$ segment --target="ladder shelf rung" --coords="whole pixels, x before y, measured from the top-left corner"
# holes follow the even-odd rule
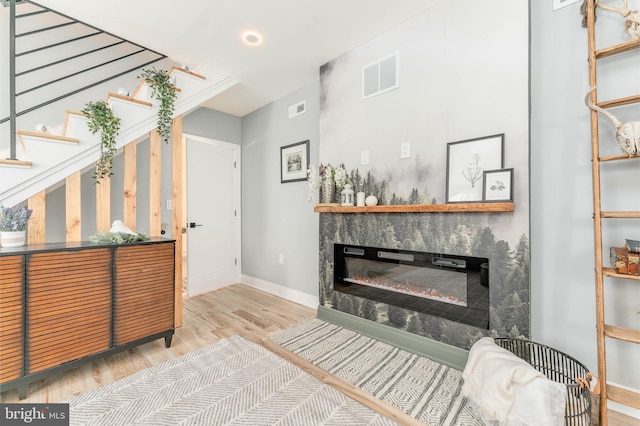
[[[601,59],[618,54],[626,52],[640,48],[640,39],[637,39],[605,48],[597,50],[596,49],[595,56],[596,59]]]
[[[604,277],[605,276],[616,278],[627,279],[636,280],[640,280],[640,276],[636,275],[622,274],[618,273],[612,268],[605,267],[601,269]]]
[[[618,155],[598,157],[599,162],[613,161],[622,160],[627,160],[632,159],[630,160],[636,159],[640,159],[640,155],[629,156],[628,154],[618,154]]]
[[[640,211],[601,211],[601,217],[604,218],[640,218]]]
[[[616,386],[611,384],[607,384],[607,399],[621,404],[640,409],[640,393],[635,391]]]
[[[640,330],[639,330],[604,324],[604,330],[605,336],[612,338],[629,342],[634,343],[640,343]]]
[[[640,103],[640,94],[635,95],[623,98],[613,99],[606,101],[599,102],[596,104],[602,108],[607,108],[628,105],[636,103]]]

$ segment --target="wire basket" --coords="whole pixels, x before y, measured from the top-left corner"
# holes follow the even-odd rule
[[[508,350],[527,362],[551,380],[566,385],[567,393],[567,400],[565,416],[565,425],[591,425],[591,395],[588,384],[591,379],[592,375],[582,363],[562,352],[547,346],[526,340],[507,338],[494,338],[496,345]]]

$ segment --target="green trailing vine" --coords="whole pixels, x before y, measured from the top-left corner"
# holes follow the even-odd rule
[[[144,68],[142,74],[137,78],[144,78],[152,90],[152,96],[160,102],[157,125],[159,134],[167,144],[171,134],[171,130],[173,115],[175,108],[175,101],[177,97],[177,93],[171,81],[170,75],[167,70],[157,70],[154,68],[150,70]]]
[[[96,165],[96,169],[94,176],[96,183],[100,183],[100,181],[103,177],[112,175],[112,162],[117,150],[116,147],[116,139],[120,129],[121,119],[115,116],[106,101],[99,101],[95,102],[88,102],[82,112],[88,119],[87,125],[89,129],[93,134],[100,133],[101,145],[101,155]]]

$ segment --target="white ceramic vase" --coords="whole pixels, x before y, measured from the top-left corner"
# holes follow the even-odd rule
[[[0,246],[5,247],[17,247],[25,245],[25,239],[26,231],[0,231]]]

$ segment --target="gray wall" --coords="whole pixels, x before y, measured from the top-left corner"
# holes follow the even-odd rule
[[[531,156],[532,338],[566,352],[583,362],[591,371],[597,372],[595,320],[595,294],[593,264],[593,220],[589,111],[583,103],[588,88],[587,31],[581,27],[580,2],[554,12],[549,1],[531,1]],[[598,66],[599,99],[603,100],[640,93],[640,55],[637,51],[624,57],[607,59]],[[603,186],[605,209],[639,209],[638,184],[640,180],[640,168],[636,159],[606,166]],[[606,280],[607,322],[640,330],[640,288],[634,280]],[[640,390],[640,346],[607,340],[608,380]],[[606,254],[611,246],[624,244],[624,238],[640,238],[640,226],[637,220],[608,220],[603,245]],[[597,44],[601,47],[625,41],[619,16],[607,11],[598,11]],[[601,120],[601,138],[608,138],[605,149],[614,153],[621,153],[613,141],[611,123]],[[636,106],[618,108],[613,112],[622,120],[640,117],[640,107]],[[629,1],[629,7],[638,9],[640,1]]]
[[[310,164],[318,164],[319,86],[317,82],[300,89],[242,118],[242,273],[263,280],[316,296],[318,292],[318,214],[313,212],[313,204],[307,201],[308,187],[307,182],[280,183],[280,147],[306,140],[310,140]],[[294,118],[288,119],[288,107],[306,99],[307,112]],[[284,255],[284,264],[279,263],[279,254]]]

